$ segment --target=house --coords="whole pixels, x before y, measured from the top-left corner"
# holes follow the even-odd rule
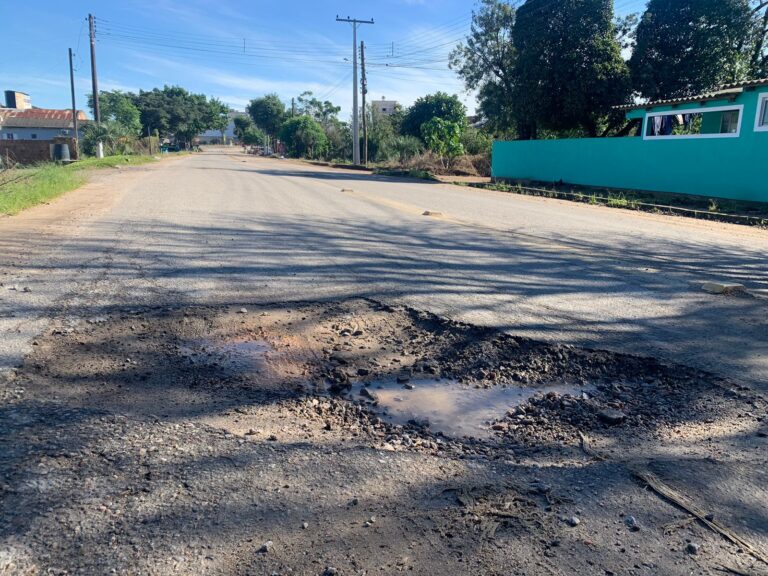
[[[49,141],[59,137],[74,138],[74,129],[71,110],[42,109],[38,108],[20,109],[0,108],[0,140],[40,140]],[[84,112],[78,111],[79,132],[88,120]]]
[[[209,130],[201,134],[195,139],[198,144],[210,145],[213,144],[231,144],[236,140],[234,120],[239,117],[244,117],[248,115],[246,113],[234,110],[230,110],[228,113],[229,122],[223,134],[218,130]]]
[[[32,107],[29,95],[20,92],[6,91],[6,107],[0,107],[0,157],[4,163],[10,161],[28,164],[61,158],[65,147],[71,159],[78,158],[78,149],[76,144],[72,110],[44,109]],[[78,130],[80,137],[83,126],[88,122],[84,112],[77,110]]]
[[[496,178],[553,182],[619,189],[691,194],[711,197],[768,202],[768,181],[764,173],[768,147],[768,78],[725,85],[713,91],[689,97],[618,107],[633,125],[632,137],[494,142],[491,174]]]
[[[373,100],[371,103],[372,109],[378,114],[382,115],[387,116],[391,115],[395,113],[398,107],[398,102],[393,100],[388,100],[384,97],[380,100]]]

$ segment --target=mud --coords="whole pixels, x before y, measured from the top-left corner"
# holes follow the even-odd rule
[[[426,312],[361,300],[338,303],[309,303],[288,308],[239,304],[231,307],[115,310],[98,318],[62,317],[38,340],[22,368],[5,378],[0,387],[1,431],[0,573],[123,574],[360,574],[406,572],[420,574],[704,574],[718,566],[755,568],[755,560],[694,522],[666,531],[682,514],[633,480],[631,469],[645,465],[683,489],[695,479],[728,477],[738,468],[741,504],[736,507],[710,493],[706,506],[736,524],[758,547],[765,546],[768,527],[756,509],[765,499],[765,397],[713,374],[642,357],[542,343],[444,319]],[[701,546],[701,554],[686,553],[687,540]],[[627,515],[638,523],[627,529]]]

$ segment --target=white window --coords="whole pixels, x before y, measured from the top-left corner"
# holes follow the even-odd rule
[[[649,140],[696,138],[731,138],[740,136],[742,118],[743,114],[743,105],[735,105],[719,107],[688,109],[646,114],[643,138]]]
[[[768,131],[768,93],[761,93],[758,100],[756,123],[755,124],[755,131]]]

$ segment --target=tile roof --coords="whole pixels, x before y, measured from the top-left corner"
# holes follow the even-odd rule
[[[72,111],[70,110],[33,108],[29,109],[0,108],[0,117],[5,118],[29,118],[40,119],[63,120],[67,120],[71,121],[72,117]],[[85,119],[85,115],[82,111],[78,111],[78,119]]]
[[[615,110],[627,111],[637,109],[647,108],[665,105],[671,105],[698,102],[705,100],[721,99],[733,95],[741,93],[746,89],[764,86],[768,86],[768,79],[758,79],[745,81],[723,85],[712,91],[692,96],[660,100],[639,104],[615,106]]]

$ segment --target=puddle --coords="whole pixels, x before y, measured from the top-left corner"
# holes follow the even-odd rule
[[[480,438],[492,436],[489,423],[503,416],[510,409],[525,402],[536,395],[551,392],[576,396],[589,391],[587,387],[564,385],[538,388],[498,387],[477,389],[451,380],[423,380],[410,382],[414,389],[408,389],[396,382],[380,382],[366,387],[378,403],[375,408],[381,418],[393,424],[404,424],[411,420],[428,421],[430,430],[454,437],[471,436]],[[356,385],[351,392],[355,398],[368,399],[365,395],[361,396],[362,385]]]
[[[182,355],[189,358],[193,364],[213,364],[239,372],[260,372],[265,366],[265,354],[273,349],[267,342],[258,340],[251,340],[228,342],[218,342],[206,339],[202,339],[188,342],[185,346],[179,347]]]

